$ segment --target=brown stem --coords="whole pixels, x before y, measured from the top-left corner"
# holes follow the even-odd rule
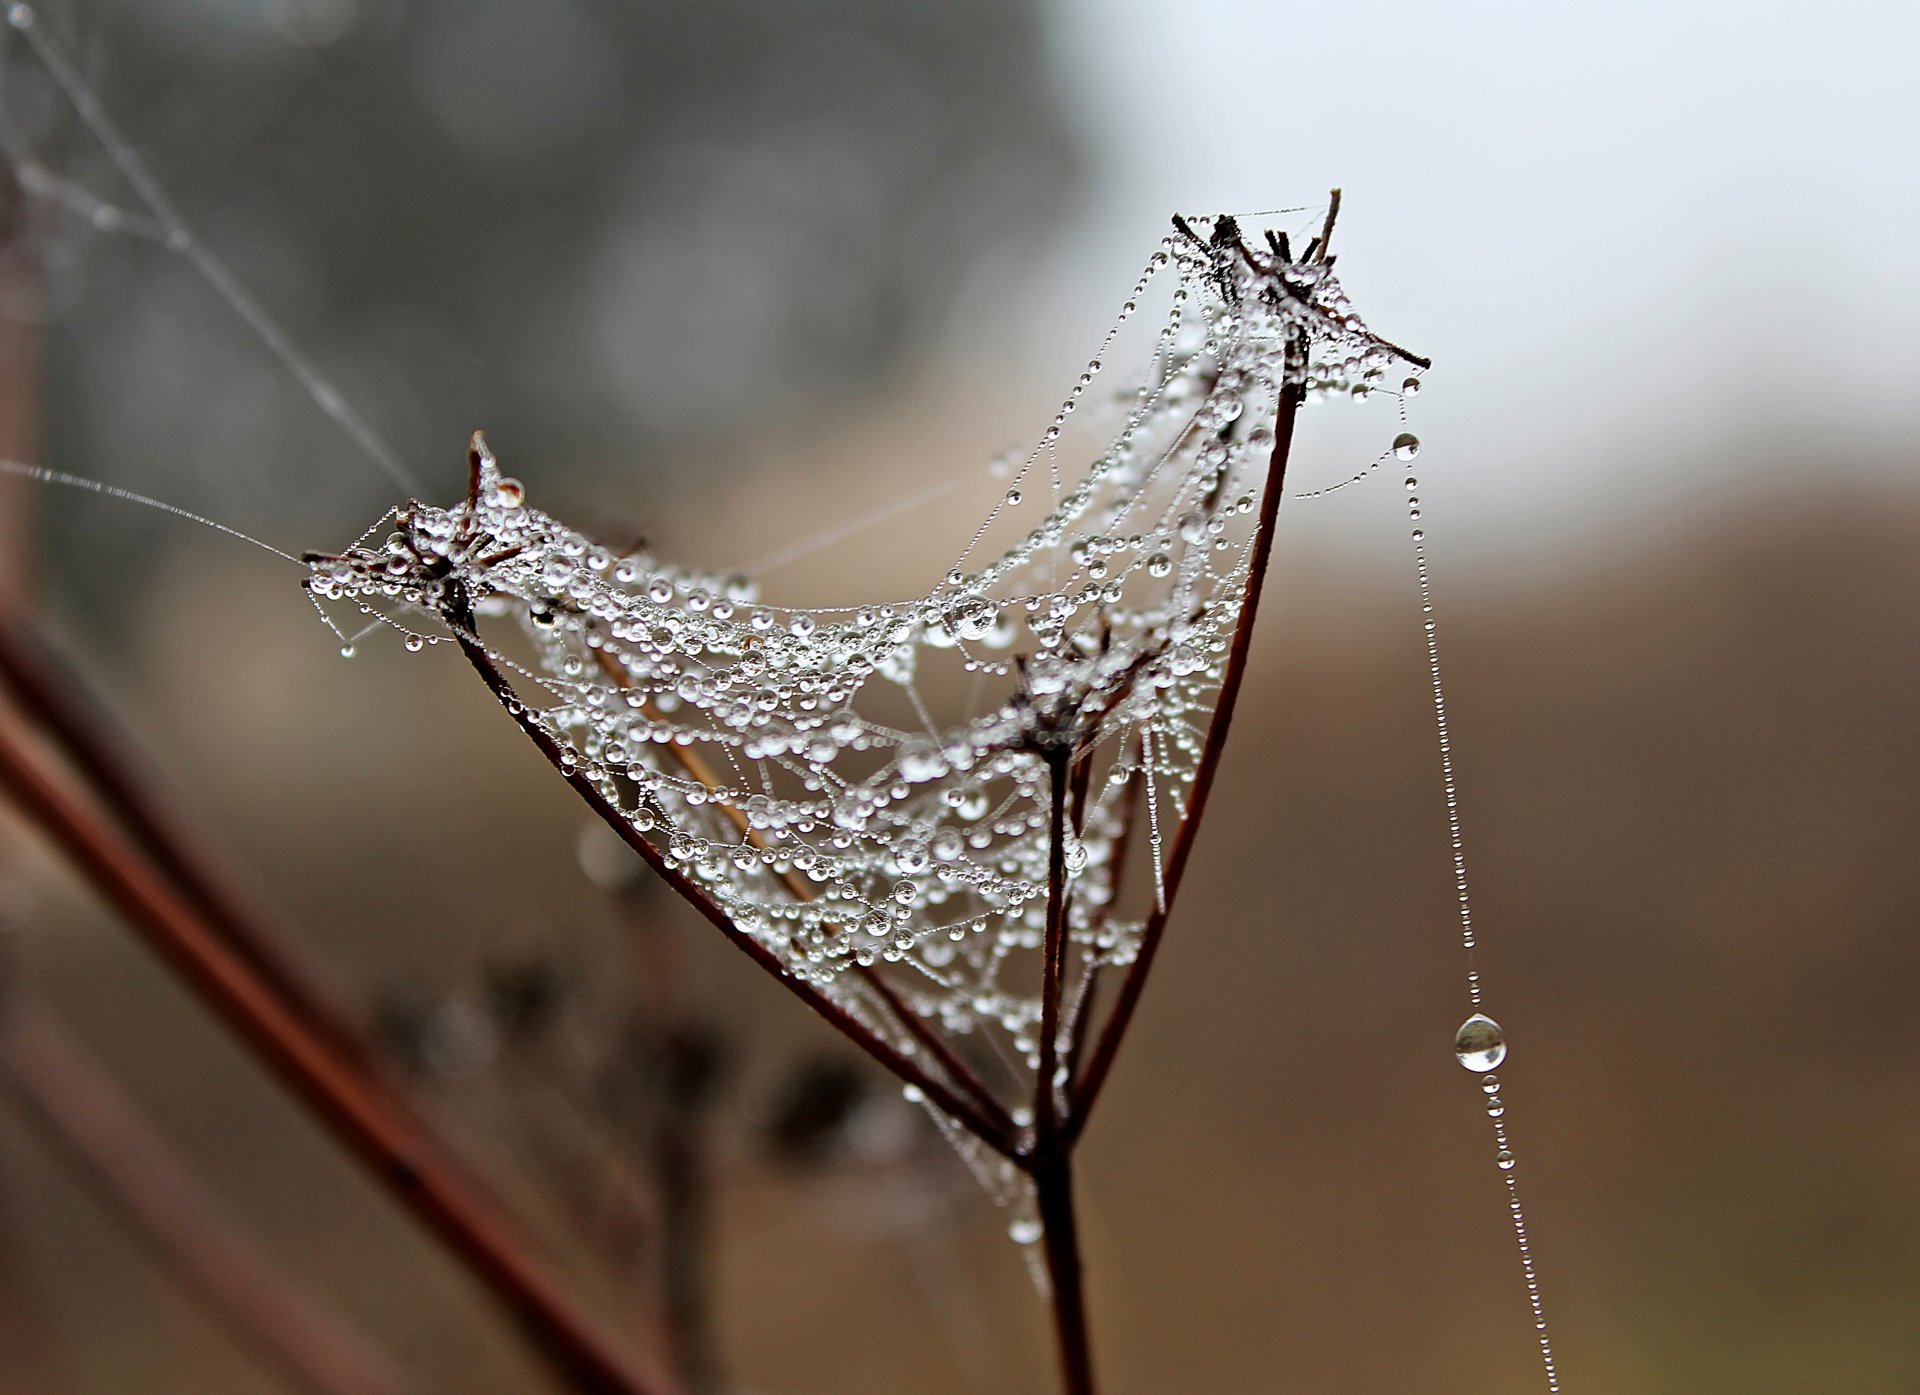
[[[919,1064],[782,961],[773,950],[736,926],[729,915],[701,886],[669,863],[538,723],[477,638],[470,607],[456,602],[450,608],[450,628],[473,667],[522,731],[603,822],[646,861],[653,871],[733,944],[849,1040],[981,1140],[1010,1158],[1018,1151],[1016,1135],[989,1117],[943,1082],[931,1077]]]
[[[1069,1047],[1066,1063],[1070,1080],[1078,1080],[1095,1014],[1105,961],[1096,954],[1088,961],[1067,1028]],[[1122,791],[1118,811],[1119,831],[1107,859],[1109,883],[1105,905],[1100,913],[1103,924],[1110,918],[1121,894],[1138,813],[1138,796],[1144,782],[1138,777],[1128,780]],[[1142,740],[1139,744],[1144,761],[1146,746]]]
[[[937,1061],[950,1078],[962,1088],[998,1126],[1012,1133],[1017,1131],[1012,1116],[974,1069],[905,999],[877,966],[856,966],[856,970],[913,1039]]]
[[[133,926],[160,957],[322,1121],[399,1201],[442,1240],[515,1321],[557,1374],[582,1395],[656,1395],[671,1388],[662,1379],[638,1369],[591,1323],[529,1246],[443,1158],[436,1141],[393,1105],[383,1091],[295,1015],[181,898],[159,880],[123,836],[46,770],[11,719],[0,717],[0,783],[27,820],[58,846],[87,882]]]
[[[1062,1094],[1056,1083],[1069,885],[1065,865],[1065,837],[1070,791],[1071,749],[1056,745],[1045,752],[1050,778],[1048,906],[1043,969],[1040,1063],[1035,1086],[1033,1150],[1025,1165],[1034,1186],[1051,1289],[1050,1300],[1064,1395],[1092,1395],[1095,1390],[1073,1190],[1071,1150],[1074,1142],[1061,1112]]]
[[[669,1100],[653,1141],[653,1161],[662,1222],[661,1251],[664,1326],[674,1367],[689,1395],[716,1395],[724,1387],[711,1316],[709,1259],[713,1241],[704,1113],[699,1104]]]
[[[145,1248],[201,1300],[244,1344],[299,1388],[320,1395],[400,1395],[412,1388],[386,1356],[280,1268],[222,1212],[201,1184],[116,1089],[110,1078],[43,1015],[9,992],[0,1004],[0,1060],[28,1119],[67,1161],[90,1190],[132,1227]]]
[[[1043,952],[1039,1057],[1033,1109],[1037,1139],[1059,1131],[1061,1094],[1056,1078],[1058,1070],[1058,1040],[1063,989],[1068,890],[1065,865],[1065,827],[1069,796],[1069,749],[1059,745],[1046,751],[1050,780],[1048,903]]]
[[[1040,1143],[1028,1169],[1035,1188],[1037,1208],[1043,1229],[1042,1241],[1051,1290],[1050,1300],[1063,1395],[1095,1395],[1096,1387],[1086,1313],[1083,1276],[1073,1189],[1071,1142],[1063,1135],[1055,1135]]]
[[[1304,396],[1303,384],[1289,380],[1280,392],[1275,421],[1275,438],[1240,612],[1214,714],[1195,773],[1188,808],[1175,833],[1163,876],[1162,892],[1144,926],[1137,955],[1127,970],[1074,1098],[1069,1127],[1075,1137],[1083,1129],[1099,1097],[1144,988],[1187,865],[1225,745],[1248,660],[1258,604],[1270,558],[1298,410]],[[1306,346],[1297,342],[1289,349],[1289,360],[1298,355],[1303,368]]]
[[[377,1074],[381,1069],[364,1034],[338,1000],[239,897],[184,835],[182,820],[153,793],[153,782],[142,778],[133,746],[88,686],[36,631],[26,617],[0,610],[0,681],[25,713],[49,737],[140,850],[222,940],[289,1009],[335,1050]]]

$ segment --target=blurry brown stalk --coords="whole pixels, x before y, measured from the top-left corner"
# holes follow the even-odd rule
[[[401,1376],[391,1360],[276,1265],[226,1216],[203,1186],[114,1087],[105,1073],[12,986],[0,988],[0,1065],[22,1106],[21,1113],[68,1163],[89,1190],[129,1225],[145,1249],[190,1290],[247,1347],[298,1388],[314,1395],[402,1395],[416,1387]]]
[[[280,1081],[289,1087],[408,1211],[429,1228],[518,1325],[533,1347],[570,1387],[587,1395],[657,1395],[673,1387],[636,1367],[588,1317],[526,1238],[452,1160],[447,1148],[369,1063],[365,1050],[341,1045],[350,1028],[318,1017],[327,1010],[283,955],[259,955],[273,940],[258,923],[241,917],[245,932],[234,942],[231,903],[216,917],[201,904],[207,885],[190,895],[159,870],[170,857],[148,853],[99,806],[164,840],[174,838],[148,802],[131,811],[120,802],[134,785],[125,765],[107,754],[112,746],[86,727],[80,700],[18,682],[18,675],[34,672],[31,651],[15,643],[18,625],[0,625],[0,672],[47,737],[82,773],[105,766],[117,776],[82,796],[39,754],[16,716],[0,713],[0,782],[25,820],[58,846],[71,864]],[[68,748],[85,743],[88,757]]]
[[[659,1225],[657,1248],[662,1320],[671,1366],[689,1395],[715,1395],[725,1388],[711,1301],[713,1245],[711,1190],[713,1163],[709,1124],[712,1075],[717,1066],[685,1002],[677,961],[662,924],[639,910],[629,889],[621,898],[629,916],[641,998],[636,1028],[652,1088],[642,1106],[637,1137],[628,1139],[651,1175]]]
[[[29,621],[0,608],[0,685],[28,718],[44,732],[145,857],[289,1011],[342,1056],[361,1065],[374,1087],[394,1094],[366,1035],[312,966],[296,957],[184,836],[182,818],[162,803],[133,746],[85,683]]]

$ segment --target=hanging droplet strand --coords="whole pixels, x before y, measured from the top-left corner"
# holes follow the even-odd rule
[[[1558,1395],[1562,1388],[1551,1342],[1533,1246],[1518,1191],[1517,1161],[1508,1132],[1500,1080],[1492,1072],[1507,1060],[1509,1042],[1502,1026],[1483,1011],[1483,986],[1476,959],[1476,934],[1473,922],[1457,783],[1442,674],[1440,651],[1417,479],[1409,476],[1405,484],[1420,597],[1422,623],[1437,732],[1454,882],[1471,1015],[1458,1027],[1453,1044],[1456,1058],[1464,1068],[1479,1076],[1484,1105],[1494,1133],[1494,1163],[1506,1193],[1508,1212],[1517,1243],[1525,1287],[1548,1392]],[[1394,453],[1404,459],[1418,452],[1419,443],[1411,433],[1403,433],[1394,443]]]

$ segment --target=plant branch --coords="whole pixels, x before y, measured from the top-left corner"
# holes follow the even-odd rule
[[[302,1390],[318,1395],[400,1395],[413,1388],[387,1356],[293,1280],[221,1211],[202,1185],[121,1095],[108,1076],[52,1023],[13,992],[0,988],[0,1062],[29,1122],[63,1156],[87,1187],[132,1228],[142,1244],[250,1349]]]
[[[1269,563],[1298,411],[1304,396],[1303,384],[1289,380],[1281,389],[1276,412],[1274,443],[1241,607],[1213,717],[1196,769],[1187,809],[1175,833],[1164,871],[1162,893],[1143,926],[1140,946],[1123,979],[1075,1094],[1068,1127],[1076,1138],[1092,1114],[1143,991],[1188,862],[1226,742],[1249,657],[1255,621]],[[1305,344],[1296,340],[1288,353],[1300,355],[1304,367]]]
[[[209,859],[190,845],[177,812],[165,806],[142,775],[133,747],[93,692],[23,616],[0,609],[0,682],[21,709],[51,740],[145,856],[280,1001],[335,1050],[375,1072],[381,1070],[367,1038],[339,1001],[215,872]]]
[[[1062,745],[1046,751],[1050,779],[1048,889],[1047,916],[1043,949],[1039,1059],[1033,1109],[1037,1139],[1061,1130],[1061,1092],[1057,1078],[1061,1004],[1063,989],[1068,889],[1065,865],[1065,829],[1069,797],[1069,750]]]
[[[1043,971],[1040,1061],[1035,1087],[1033,1151],[1026,1165],[1034,1187],[1051,1292],[1050,1301],[1064,1395],[1092,1395],[1095,1389],[1073,1189],[1070,1121],[1062,1117],[1062,1093],[1056,1079],[1069,885],[1065,865],[1065,840],[1070,788],[1070,749],[1056,745],[1045,752],[1050,774],[1048,901]]]
[[[1116,815],[1120,827],[1107,859],[1109,883],[1106,902],[1100,913],[1102,925],[1110,920],[1121,893],[1139,809],[1138,796],[1144,781],[1130,777],[1122,790]],[[1097,996],[1106,962],[1096,950],[1089,957],[1067,1027],[1069,1046],[1066,1063],[1070,1080],[1078,1079],[1095,1013]],[[1140,744],[1143,761],[1146,755],[1143,740]]]
[[[140,933],[149,945],[280,1080],[289,1086],[391,1193],[446,1244],[515,1321],[556,1373],[583,1395],[658,1395],[671,1387],[631,1364],[577,1307],[551,1270],[443,1157],[436,1142],[354,1063],[343,1057],[290,1009],[190,906],[165,885],[117,831],[45,769],[12,719],[0,717],[0,784],[27,820],[58,846],[86,880]]]
[[[1080,1253],[1069,1140],[1057,1135],[1050,1145],[1043,1145],[1029,1170],[1035,1189],[1036,1204],[1043,1230],[1042,1241],[1051,1289],[1050,1304],[1064,1395],[1095,1395],[1096,1387],[1085,1304],[1083,1264]]]

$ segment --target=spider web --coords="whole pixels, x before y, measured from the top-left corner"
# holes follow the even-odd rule
[[[1134,959],[1148,907],[1162,903],[1164,835],[1182,822],[1247,590],[1258,513],[1269,488],[1279,396],[1398,400],[1417,386],[1387,387],[1401,352],[1366,329],[1323,256],[1291,253],[1319,212],[1301,207],[1294,229],[1218,216],[1181,219],[1151,255],[1115,321],[1032,448],[999,462],[1008,484],[940,579],[914,597],[825,610],[770,605],[751,573],[716,575],[604,545],[535,508],[475,435],[468,497],[444,509],[410,501],[384,515],[345,553],[313,555],[306,587],[348,652],[368,628],[397,627],[410,650],[466,636],[518,676],[527,714],[638,832],[795,975],[827,989],[883,1036],[899,1037],[863,969],[903,965],[912,1011],[1016,1069],[1038,1065],[1041,1006],[1032,960],[1044,933],[1049,851],[1048,750],[1069,745],[1083,774],[1063,848],[1070,895],[1067,928],[1081,982]],[[379,470],[405,485],[413,473],[201,242],[30,6],[13,3],[4,15],[71,104],[139,203],[127,209],[11,150],[22,193],[99,234],[151,239],[184,258]],[[827,549],[857,569],[867,534],[890,521],[891,506],[779,549],[761,568]],[[1314,496],[1360,481],[1412,437],[1403,435],[1365,467]],[[327,606],[357,608],[367,624],[343,632]],[[1130,861],[1146,890],[1125,904]]]
[[[342,553],[309,554],[306,587],[348,652],[369,629],[396,628],[410,650],[466,639],[515,676],[521,712],[643,839],[784,967],[910,1055],[916,1048],[887,995],[1022,1085],[1042,1063],[1040,970],[1050,875],[1051,756],[1066,749],[1080,775],[1063,844],[1074,1028],[1100,971],[1134,961],[1148,915],[1165,901],[1163,846],[1186,814],[1247,593],[1259,517],[1275,479],[1275,424],[1284,391],[1311,401],[1379,398],[1404,407],[1418,380],[1390,388],[1405,355],[1367,330],[1323,255],[1294,253],[1319,211],[1293,208],[1302,226],[1267,226],[1262,215],[1181,218],[1149,258],[1116,319],[1032,446],[998,463],[1006,488],[933,584],[913,596],[850,607],[804,608],[766,602],[754,573],[716,574],[606,545],[539,510],[475,435],[467,496],[444,508],[406,500]],[[414,476],[201,242],[25,4],[5,11],[111,159],[141,207],[127,210],[31,161],[16,160],[23,193],[102,234],[152,239],[184,258],[379,470],[405,486]],[[895,505],[781,547],[757,571],[824,550],[853,570]],[[997,1196],[1013,1194],[1009,1172],[930,1109]],[[1418,442],[1387,427],[1369,463],[1308,497],[1356,484]],[[939,481],[909,495],[908,506],[949,488]],[[342,630],[339,612],[358,612],[365,624]]]
[[[1317,243],[1295,258],[1291,231],[1225,215],[1175,219],[1104,339],[1032,449],[1001,463],[1010,481],[941,579],[914,597],[853,607],[801,608],[765,602],[754,573],[714,574],[603,544],[536,508],[475,433],[466,498],[442,508],[410,500],[385,514],[344,553],[307,555],[305,586],[347,653],[367,629],[397,628],[410,651],[455,640],[519,677],[509,704],[670,868],[783,967],[907,1055],[917,1050],[909,1022],[930,1023],[1026,1084],[1052,1047],[1067,1064],[1100,970],[1135,962],[1152,907],[1165,912],[1164,832],[1185,823],[1242,616],[1256,589],[1260,520],[1283,482],[1275,426],[1293,400],[1391,400],[1398,430],[1356,471],[1294,495],[1314,500],[1354,486],[1420,449],[1406,417],[1419,377],[1388,387],[1406,353],[1367,330]],[[6,148],[20,194],[104,234],[149,239],[182,256],[371,462],[402,487],[413,474],[197,237],[26,3],[4,10],[142,205],[128,210]],[[1548,1390],[1561,1388],[1496,1076],[1462,1046],[1460,1062],[1480,1075]],[[1460,1040],[1484,1018],[1435,622],[1424,621],[1471,1006]],[[1058,1041],[1042,1044],[1041,957],[1055,852],[1062,854],[1067,953],[1080,985]],[[1016,1206],[1011,1234],[1028,1245],[1040,1234],[1030,1192],[1008,1162],[926,1100],[935,1122],[997,1201]],[[829,550],[857,569],[867,533],[951,487],[942,483],[776,550],[757,571]],[[16,461],[0,470],[141,502],[255,543],[224,524],[138,494]],[[1434,612],[1422,530],[1412,529],[1423,614]],[[367,625],[345,635],[327,607],[355,609]],[[1143,364],[1114,391],[1108,361]],[[1059,771],[1078,772],[1066,818]],[[903,997],[886,971],[910,975]]]
[[[1277,229],[1260,255],[1227,216],[1187,221],[1154,252],[1114,326],[953,566],[923,595],[857,607],[810,609],[765,604],[752,576],[711,574],[605,546],[538,509],[475,435],[468,497],[447,508],[405,503],[383,543],[312,558],[311,595],[403,630],[412,649],[468,634],[471,615],[507,623],[515,642],[485,641],[494,660],[518,673],[527,715],[635,830],[795,975],[823,987],[880,1033],[900,1036],[863,969],[904,965],[912,1010],[955,1036],[998,1031],[987,1052],[1039,1067],[1039,952],[1049,892],[1050,753],[1066,746],[1087,770],[1065,838],[1069,936],[1082,976],[1134,959],[1144,918],[1121,907],[1130,840],[1144,842],[1149,904],[1162,897],[1161,838],[1183,819],[1247,592],[1257,516],[1269,479],[1282,389],[1346,398],[1381,391],[1399,353],[1366,330],[1326,261],[1291,258]],[[1118,391],[1097,391],[1124,330],[1150,322],[1145,366]],[[1069,465],[1067,448],[1081,435],[1100,443]],[[832,541],[857,566],[861,543],[841,536]],[[970,699],[943,719],[936,696]]]

